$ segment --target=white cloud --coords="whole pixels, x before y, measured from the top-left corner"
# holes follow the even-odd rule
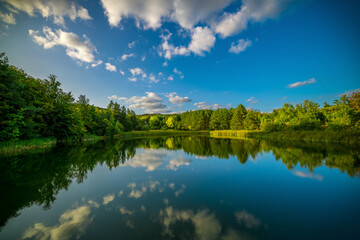
[[[116,95],[111,95],[113,96],[109,96],[108,99],[111,100],[116,100],[125,101],[128,99],[125,97],[119,97]]]
[[[296,170],[292,171],[292,173],[296,176],[303,178],[315,179],[319,181],[322,181],[323,180],[323,176],[321,175],[316,174],[312,173],[304,172]]]
[[[129,48],[133,48],[135,45],[135,41],[131,42],[128,44],[128,46]]]
[[[230,50],[229,48],[229,52],[230,52],[238,54],[241,52],[245,51],[248,46],[249,48],[252,44],[253,43],[249,40],[239,39],[236,44],[233,42],[232,42]]]
[[[14,13],[10,13],[8,14],[0,12],[0,20],[7,24],[16,24],[16,20],[13,14]]]
[[[188,49],[196,54],[200,55],[204,55],[204,52],[210,52],[210,50],[214,45],[216,39],[212,31],[207,27],[196,27],[192,32],[192,39],[189,45]]]
[[[114,194],[110,194],[108,195],[103,197],[103,205],[106,205],[111,202],[115,199],[115,195]]]
[[[182,71],[181,73],[176,67],[175,69],[174,67],[173,72],[177,74],[182,75]]]
[[[170,33],[167,35],[163,35],[163,34],[160,36],[162,40],[162,44],[160,45],[161,51],[159,51],[159,55],[162,56],[164,56],[165,59],[169,59],[169,61],[172,57],[173,56],[180,55],[184,55],[186,56],[190,54],[190,52],[186,47],[182,46],[175,47],[175,46],[168,42],[172,34]],[[166,61],[163,65],[163,66],[167,66],[167,62]]]
[[[79,238],[85,231],[92,221],[92,219],[90,216],[91,211],[91,207],[96,207],[99,205],[95,202],[89,201],[90,205],[86,205],[80,206],[72,210],[69,210],[65,212],[60,216],[58,225],[48,227],[41,223],[35,223],[33,227],[28,228],[24,233],[22,237],[25,239],[64,239]]]
[[[174,0],[173,6],[172,19],[176,22],[182,27],[187,29],[191,29],[195,25],[200,22],[205,22],[212,18],[214,15],[230,4],[233,0],[195,0],[197,1],[191,0]]]
[[[123,71],[120,69],[119,71],[121,75],[125,75],[124,71]]]
[[[243,0],[241,8],[238,12],[229,14],[230,13],[224,13],[221,21],[214,26],[215,32],[220,34],[223,38],[239,33],[247,28],[247,26],[250,21],[255,22],[260,22],[265,20],[269,18],[275,18],[286,6],[289,0],[259,0],[255,1],[251,0]]]
[[[260,101],[258,100],[254,97],[250,97],[250,98],[245,101],[251,103],[249,104],[254,104]]]
[[[131,77],[127,79],[132,82],[137,82],[137,78],[135,77]]]
[[[157,83],[159,82],[159,79],[158,79],[151,73],[149,77],[149,78],[150,83],[154,83],[152,82]]]
[[[136,67],[138,68],[129,69],[129,70],[133,76],[139,75],[143,75],[144,73],[144,71],[140,68]]]
[[[185,222],[190,221],[194,226],[196,237],[196,239],[205,240],[211,240],[220,239],[221,230],[221,226],[219,220],[215,216],[215,214],[210,214],[208,209],[199,211],[195,214],[192,210],[181,210],[183,211],[175,210],[172,206],[168,206],[164,210],[160,210],[159,215],[160,220],[164,226],[163,235],[167,237],[164,238],[168,238],[173,235],[171,224],[172,225],[179,221]]]
[[[213,32],[207,27],[197,27],[191,31],[191,41],[187,47],[183,46],[175,46],[168,41],[172,35],[170,32],[166,35],[162,34],[161,36],[162,42],[160,46],[159,55],[164,57],[166,59],[170,59],[174,56],[180,55],[184,56],[188,56],[192,52],[195,54],[203,56],[205,52],[210,52],[210,50],[214,45],[216,39]]]
[[[96,61],[92,64],[91,65],[92,67],[96,67],[103,63],[103,61],[101,60],[97,60],[99,61]]]
[[[145,56],[141,57],[141,61],[145,61],[146,60],[146,56],[144,55]]]
[[[120,207],[119,209],[121,214],[125,215],[125,214],[129,215],[133,215],[134,212],[130,210],[128,210],[128,209],[124,207]]]
[[[194,107],[195,106],[200,109],[213,109],[224,108],[225,106],[218,104],[210,104],[206,102],[196,102],[198,103],[194,103]]]
[[[124,61],[131,57],[135,57],[136,56],[132,53],[130,54],[123,54],[121,58],[122,61]]]
[[[129,195],[129,197],[133,198],[137,198],[135,199],[142,197],[142,196],[147,190],[147,188],[146,187],[142,187],[140,190],[134,189],[132,189]]]
[[[116,66],[113,65],[109,63],[105,63],[106,67],[106,70],[113,72],[116,72],[117,71]]]
[[[244,225],[246,227],[250,229],[254,228],[258,228],[256,227],[260,226],[261,222],[260,220],[256,218],[253,214],[248,213],[246,210],[242,210],[242,211],[237,212],[236,211],[235,216],[237,220],[240,225]]]
[[[151,110],[155,110],[164,109],[167,107],[166,106],[163,102],[162,104],[163,99],[158,95],[156,93],[150,92],[146,92],[146,96],[138,97],[139,96],[134,96],[128,99],[128,102],[133,103],[128,107],[131,108],[144,109]]]
[[[54,32],[51,28],[47,27],[43,27],[43,32],[45,36],[44,37],[40,36],[38,31],[29,30],[29,34],[33,37],[34,42],[41,46],[45,49],[49,49],[57,45],[62,46],[66,48],[66,54],[72,58],[82,61],[82,62],[91,63],[95,62],[95,59],[93,53],[96,49],[90,41],[84,34],[83,38],[86,40],[82,41],[76,33],[61,31],[63,30],[59,29]]]
[[[316,83],[316,82],[315,78],[311,78],[311,79],[304,81],[300,82],[296,82],[288,85],[287,87],[290,88],[294,88],[307,85]]]
[[[145,1],[141,0],[101,0],[104,9],[110,25],[113,26],[118,26],[123,18],[134,17],[138,27],[151,28],[155,29],[160,27],[163,21],[174,21],[184,28],[189,29],[193,28],[197,23],[201,22],[205,23],[210,21],[220,12],[234,0],[153,0],[149,0]]]
[[[174,104],[182,104],[187,102],[191,102],[191,99],[187,97],[182,97],[178,96],[175,92],[171,93],[167,94],[169,95],[165,95],[169,98],[169,102],[173,103]]]
[[[6,0],[6,2],[11,11],[16,12],[21,11],[25,12],[30,16],[35,16],[35,13],[38,12],[40,13],[42,17],[46,18],[53,17],[54,19],[54,23],[60,25],[64,26],[65,24],[64,17],[69,17],[73,22],[78,18],[84,20],[88,20],[93,19],[89,15],[88,10],[82,7],[75,4],[74,2],[66,0],[25,0],[27,1],[19,0]]]
[[[161,26],[161,18],[169,14],[170,13],[171,1],[165,0],[149,0],[145,1],[141,0],[101,0],[102,5],[104,9],[110,25],[115,27],[118,26],[122,19],[129,17],[134,17],[139,28],[142,24],[145,29],[150,28],[156,29]]]
[[[172,75],[167,78],[167,79],[171,81],[174,80],[173,76]]]

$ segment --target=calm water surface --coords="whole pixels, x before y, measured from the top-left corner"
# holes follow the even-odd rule
[[[217,139],[205,137],[184,136],[110,141],[93,143],[71,147],[56,147],[48,151],[9,157],[1,157],[1,186],[0,239],[207,239],[359,239],[360,213],[360,148],[333,144],[289,142],[284,143],[233,139]]]

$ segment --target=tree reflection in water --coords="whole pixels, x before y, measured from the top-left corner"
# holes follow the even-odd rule
[[[4,226],[9,218],[16,216],[21,209],[35,204],[40,205],[45,209],[50,208],[60,190],[67,189],[74,179],[80,184],[87,178],[87,174],[93,171],[98,164],[105,165],[110,169],[125,165],[134,167],[134,161],[143,159],[140,155],[136,155],[136,148],[148,149],[181,150],[190,156],[203,157],[216,157],[222,159],[227,159],[231,157],[236,157],[242,165],[264,152],[273,154],[276,160],[281,161],[290,171],[298,165],[313,172],[315,168],[323,166],[338,169],[351,177],[360,176],[360,151],[358,146],[335,144],[292,142],[283,142],[234,139],[219,139],[200,136],[178,136],[176,137],[166,137],[104,141],[73,146],[57,146],[49,151],[22,154],[15,156],[3,156],[1,163],[1,172],[0,176],[1,182],[0,190],[2,195],[0,207],[1,216],[0,225]],[[191,164],[192,159],[171,159],[166,168],[170,170],[176,170],[179,166]],[[161,162],[146,169],[148,171],[154,171]],[[134,190],[133,196],[137,196],[141,190]],[[301,177],[304,173],[293,172]],[[196,217],[196,213],[192,213],[192,217]],[[314,174],[313,178],[320,178]]]

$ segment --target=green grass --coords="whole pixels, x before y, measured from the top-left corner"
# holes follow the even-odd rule
[[[351,143],[360,144],[360,129],[348,129],[336,131],[328,129],[323,130],[286,130],[274,132],[258,131],[246,131],[248,130],[236,131],[227,130],[221,131],[214,131],[210,132],[210,136],[214,137],[239,138],[267,139],[278,140],[290,140],[320,142],[334,142]]]
[[[50,138],[40,138],[28,140],[11,141],[1,142],[0,145],[0,155],[9,155],[19,153],[26,151],[37,149],[46,149],[56,145],[57,141],[56,138],[52,137]]]
[[[258,132],[260,131],[242,130],[217,130],[215,131],[211,131],[210,134],[211,137],[222,138],[248,138],[249,136],[252,132]]]

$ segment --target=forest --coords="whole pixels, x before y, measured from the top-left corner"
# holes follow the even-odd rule
[[[360,91],[355,91],[350,94],[342,96],[331,104],[325,102],[322,107],[317,103],[307,100],[294,106],[286,102],[280,109],[275,109],[270,113],[261,112],[250,108],[246,108],[241,104],[234,108],[221,108],[214,110],[209,109],[188,111],[180,114],[152,114],[136,115],[134,111],[111,100],[106,109],[92,105],[86,95],[80,95],[76,100],[70,92],[65,92],[61,89],[61,85],[55,75],[49,75],[48,79],[33,78],[17,67],[10,65],[5,53],[0,53],[0,141],[12,141],[26,139],[53,137],[59,140],[64,140],[68,139],[77,141],[89,135],[114,137],[122,132],[127,132],[137,130],[166,130],[170,129],[195,131],[204,130],[261,130],[269,132],[285,130],[314,130],[329,129],[337,131],[360,127]]]

